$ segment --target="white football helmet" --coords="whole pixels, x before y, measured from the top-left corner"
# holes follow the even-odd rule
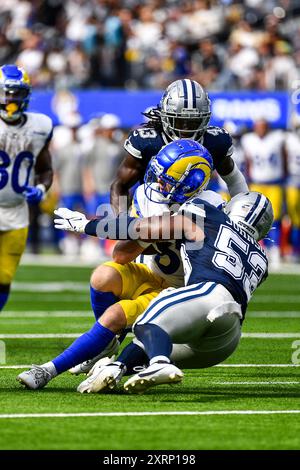
[[[210,101],[207,94],[203,89],[200,84],[193,80],[188,79],[176,80],[168,86],[161,99],[159,107],[161,120],[164,132],[170,139],[174,140],[187,138],[189,139],[198,140],[207,128],[211,116]]]
[[[262,194],[257,192],[244,192],[246,193],[241,193],[233,197],[225,206],[224,211],[229,217],[229,218],[257,241],[262,239],[267,235],[271,228],[273,223],[274,217],[272,205],[269,199]]]

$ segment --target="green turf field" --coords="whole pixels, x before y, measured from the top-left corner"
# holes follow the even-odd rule
[[[300,362],[300,306],[299,275],[271,275],[255,296],[249,308],[243,330],[244,336],[236,353],[222,365],[204,370],[185,371],[184,382],[179,385],[157,387],[140,396],[127,395],[121,388],[109,394],[83,395],[76,392],[76,387],[84,377],[73,377],[67,373],[54,380],[43,390],[36,392],[24,390],[14,378],[23,369],[12,367],[45,362],[60,353],[73,340],[67,334],[74,337],[92,326],[93,318],[89,310],[88,282],[91,268],[22,266],[19,270],[11,298],[0,318],[0,355],[6,353],[6,361],[0,367],[0,449],[178,449],[300,449],[300,368],[292,365],[292,357]]]

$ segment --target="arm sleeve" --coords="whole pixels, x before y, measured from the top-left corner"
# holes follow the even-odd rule
[[[230,196],[233,197],[238,194],[242,192],[246,192],[250,190],[249,189],[246,181],[244,176],[237,166],[235,162],[234,165],[232,172],[225,176],[223,174],[221,177],[225,182],[227,185]]]

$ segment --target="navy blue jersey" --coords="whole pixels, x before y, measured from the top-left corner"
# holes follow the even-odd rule
[[[238,226],[231,221],[227,215],[220,210],[200,198],[196,198],[185,205],[185,212],[192,215],[195,222],[201,225],[205,235],[204,244],[196,249],[195,243],[185,240],[182,246],[182,256],[185,273],[185,284],[189,285],[205,281],[212,281],[223,285],[241,306],[244,314],[248,303],[254,291],[267,276],[268,262],[265,252],[258,243]]]
[[[134,157],[141,160],[146,168],[147,164],[153,156],[157,155],[161,148],[170,142],[164,133],[150,127],[141,127],[132,131],[129,135],[124,144],[124,149]],[[199,141],[209,152],[213,159],[214,168],[218,171],[218,167],[227,157],[231,155],[233,151],[232,140],[230,135],[225,129],[213,126],[209,126]]]

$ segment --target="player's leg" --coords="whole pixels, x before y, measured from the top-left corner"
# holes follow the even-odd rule
[[[0,232],[0,312],[2,311],[8,299],[10,290],[10,286],[15,274],[22,255],[25,249],[28,232],[28,228],[22,228],[22,229]]]
[[[222,286],[207,282],[179,289],[174,292],[165,292],[155,299],[144,314],[136,322],[134,329],[137,339],[141,341],[150,360],[150,364],[148,368],[132,377],[123,386],[131,391],[141,392],[151,386],[167,383],[174,383],[180,381],[183,375],[179,369],[170,363],[172,356],[173,343],[186,344],[199,344],[200,351],[202,338],[208,335],[217,319],[227,315],[228,320],[221,324],[221,329],[225,335],[227,329],[226,322],[235,324],[234,330],[239,324],[237,315],[241,315],[239,306],[234,300],[229,292]],[[187,356],[191,356],[190,348],[186,346],[185,351]],[[213,359],[217,361],[223,360],[221,355]]]
[[[265,239],[265,245],[269,253],[269,258],[271,263],[276,267],[280,262],[280,245],[281,225],[281,221],[283,201],[283,190],[281,186],[277,185],[260,185],[252,184],[250,187],[251,191],[255,191],[260,192],[270,199],[273,208],[274,214],[274,221],[272,227],[272,229],[269,234],[270,240]]]
[[[293,254],[296,260],[300,260],[300,188],[294,187],[288,187],[286,190],[286,197],[287,207],[288,213],[290,217],[292,225],[292,230],[291,239],[293,250]]]
[[[100,324],[102,325],[110,331],[118,332],[123,330],[127,327],[131,327],[135,321],[147,307],[150,303],[160,292],[160,290],[150,291],[147,286],[145,293],[140,295],[136,298],[131,300],[122,300],[118,302],[113,306],[106,310],[105,312],[99,320]],[[82,393],[86,392],[91,393],[95,393],[108,387],[110,388],[114,388],[128,369],[119,360],[108,365],[103,372],[103,361],[97,359],[97,361],[89,374],[89,378],[85,380],[78,386],[77,390]],[[142,350],[143,358],[145,354]]]
[[[47,384],[51,379],[78,364],[89,359],[105,355],[105,349],[109,347],[117,334],[124,328],[132,323],[149,304],[152,299],[162,290],[163,280],[159,279],[149,271],[148,276],[144,273],[143,280],[149,280],[138,287],[132,294],[133,298],[131,301],[127,300],[123,300],[109,307],[90,330],[77,339],[61,354],[49,362],[22,373],[18,376],[18,380],[30,388],[34,389],[41,388]],[[143,271],[144,267],[141,269],[134,268],[135,273]],[[46,372],[41,374],[41,369]],[[160,289],[156,289],[159,285]]]
[[[97,268],[92,275],[91,280],[91,302],[96,319],[98,319],[107,309],[121,298],[120,304],[125,313],[126,319],[126,326],[131,326],[139,315],[146,309],[150,301],[162,290],[165,285],[164,281],[153,273],[147,266],[137,263],[130,263],[123,265],[113,262],[107,262]],[[103,357],[101,351],[101,354],[70,369],[71,373],[76,375],[89,372],[96,362]],[[119,343],[126,337],[126,331],[118,339]],[[108,311],[106,317],[110,322],[111,316]],[[102,325],[109,327],[106,323]]]

